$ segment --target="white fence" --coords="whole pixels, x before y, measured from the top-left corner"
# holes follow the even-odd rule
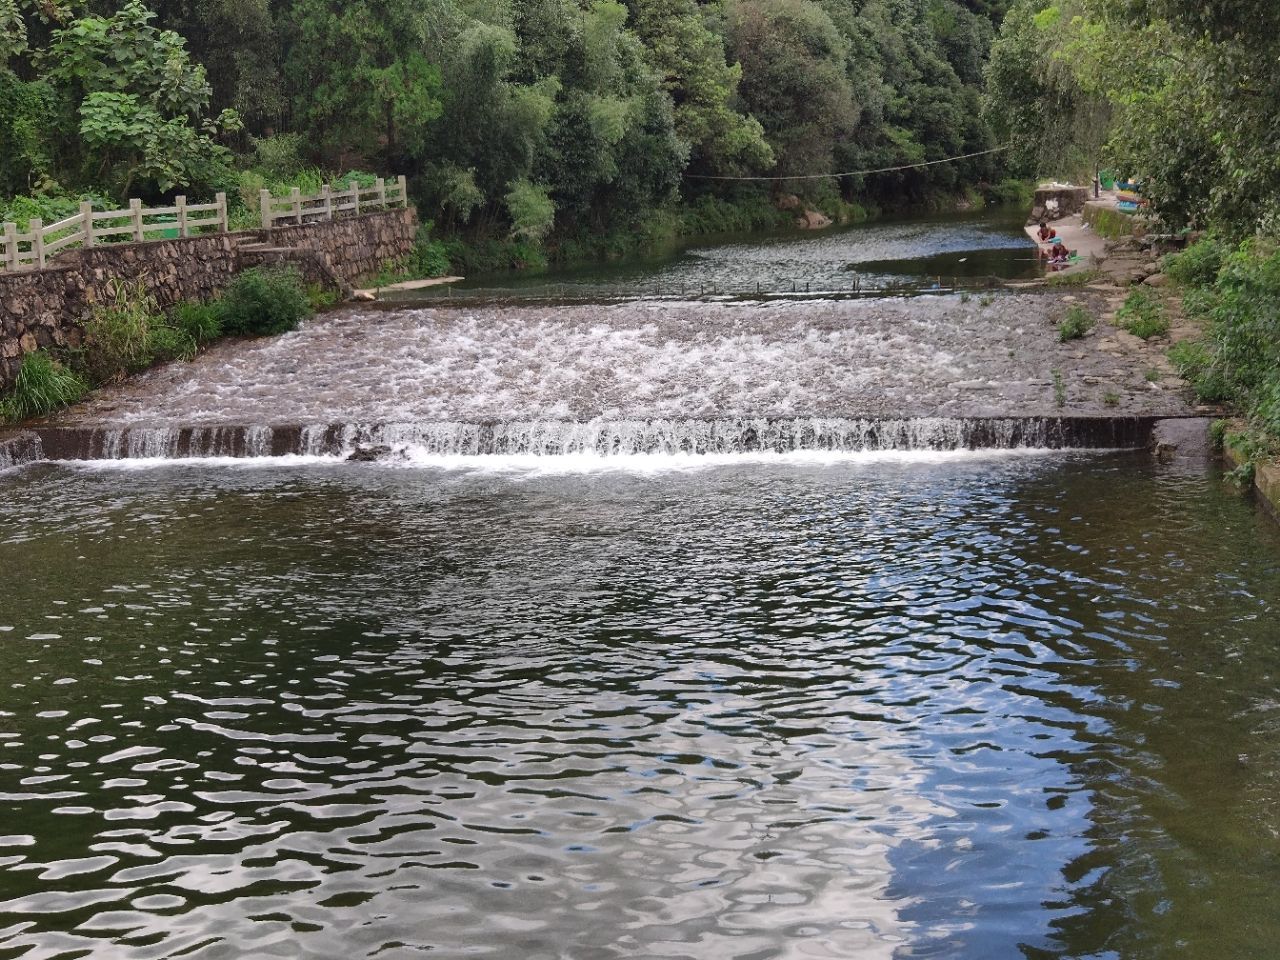
[[[73,216],[46,226],[41,219],[30,220],[26,233],[19,233],[16,223],[4,222],[0,236],[0,269],[11,271],[41,269],[59,252],[76,247],[93,247],[101,242],[142,241],[149,239],[188,237],[210,229],[220,232],[228,231],[228,216],[226,194],[220,192],[212,204],[189,204],[185,196],[177,197],[173,206],[152,208],[143,207],[140,200],[131,200],[128,209],[95,211],[89,202],[81,203],[79,212]]]
[[[277,198],[269,190],[262,190],[260,196],[260,213],[262,226],[268,229],[280,223],[296,225],[329,220],[340,214],[356,214],[377,209],[408,206],[406,177],[401,176],[389,183],[383,178],[377,178],[373,187],[362,187],[354,180],[347,184],[347,190],[335,190],[333,185],[325,185],[318,194],[304,195],[295,187],[288,198]]]
[[[205,232],[229,232],[227,196],[220,192],[213,203],[190,205],[184,195],[176,198],[173,206],[149,208],[134,198],[127,209],[94,211],[88,202],[81,203],[78,214],[46,226],[41,219],[30,220],[26,231],[20,233],[16,224],[8,221],[0,225],[0,272],[42,269],[59,253],[69,249],[91,247],[103,242],[112,243],[188,237]],[[341,192],[327,184],[319,194],[303,196],[296,187],[288,198],[277,198],[264,189],[260,195],[261,227],[270,228],[281,223],[299,224],[331,220],[339,215],[408,206],[406,177],[400,176],[389,182],[379,177],[371,187],[362,187],[354,180]]]

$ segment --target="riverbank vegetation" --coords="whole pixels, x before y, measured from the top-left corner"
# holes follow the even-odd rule
[[[1204,401],[1233,403],[1248,420],[1258,439],[1275,451],[1280,442],[1280,165],[1275,164],[1280,135],[1280,7],[1272,0],[1016,0],[1011,4],[987,66],[987,110],[998,137],[1011,139],[1010,163],[1014,174],[1058,176],[1086,183],[1100,164],[1137,179],[1161,230],[1168,233],[1211,237],[1166,260],[1165,271],[1182,293],[1186,313],[1205,324],[1205,340],[1177,345],[1173,357]],[[1121,320],[1144,332],[1163,322],[1152,296],[1127,304]]]
[[[256,268],[237,274],[220,297],[205,303],[183,302],[165,313],[139,282],[112,283],[110,299],[96,307],[82,323],[83,339],[79,346],[34,351],[25,355],[13,388],[0,398],[0,426],[48,414],[82,399],[93,388],[120,381],[164,361],[193,359],[202,348],[223,336],[272,336],[292,330],[313,312],[315,298],[295,270]]]
[[[842,171],[905,166],[990,150],[999,144],[981,108],[986,59],[1006,4],[1001,0],[523,0],[361,0],[339,5],[313,0],[229,0],[216,4],[131,0],[0,0],[0,218],[55,220],[86,195],[106,205],[136,195],[150,202],[184,192],[194,199],[224,190],[236,206],[232,223],[252,226],[258,190],[314,186],[369,170],[409,176],[415,202],[456,268],[538,264],[546,258],[618,255],[681,235],[769,227],[795,218],[778,211],[777,197],[796,194],[804,205],[842,217],[949,202],[975,194],[1010,196],[998,155],[839,180],[821,176]],[[714,177],[815,177],[774,183],[722,181]]]

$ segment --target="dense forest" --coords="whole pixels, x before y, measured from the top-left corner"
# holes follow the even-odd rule
[[[707,177],[808,175],[909,164],[986,151],[997,144],[982,109],[983,72],[1005,0],[349,0],[127,0],[0,0],[0,197],[137,196],[230,194],[251,197],[262,187],[355,170],[408,174],[419,209],[445,233],[525,239],[638,236],[670,230],[679,209],[696,228],[777,215],[765,200],[776,189],[803,195],[813,205],[838,212],[847,204],[894,209],[960,194],[1001,174],[995,155],[879,176],[736,186]]]

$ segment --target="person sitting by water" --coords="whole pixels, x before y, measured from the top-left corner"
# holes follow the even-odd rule
[[[1056,238],[1056,231],[1048,226],[1047,222],[1042,220],[1039,225],[1038,237],[1040,242],[1050,242]]]

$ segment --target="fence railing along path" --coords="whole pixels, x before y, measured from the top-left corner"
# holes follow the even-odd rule
[[[96,212],[88,202],[81,203],[79,213],[46,226],[42,219],[32,219],[23,233],[13,221],[0,224],[0,272],[44,269],[59,253],[76,248],[88,248],[99,244],[182,238],[213,232],[230,233],[226,193],[218,193],[213,203],[193,204],[180,195],[171,206],[143,207],[141,200],[133,199],[126,208]],[[302,195],[296,187],[288,198],[278,198],[263,190],[260,200],[261,227],[268,228],[284,222],[298,224],[331,220],[342,214],[352,214],[408,205],[406,178],[402,176],[388,183],[379,177],[373,187],[362,187],[353,180],[346,190],[336,191],[328,184],[318,194]]]
[[[325,185],[318,194],[303,195],[296,186],[287,198],[277,198],[267,189],[260,192],[260,219],[262,227],[268,229],[279,223],[286,222],[293,225],[330,220],[341,213],[356,215],[369,210],[408,206],[407,179],[401,175],[389,183],[379,176],[372,187],[361,187],[357,181],[348,182],[346,190],[335,190],[333,185]]]

